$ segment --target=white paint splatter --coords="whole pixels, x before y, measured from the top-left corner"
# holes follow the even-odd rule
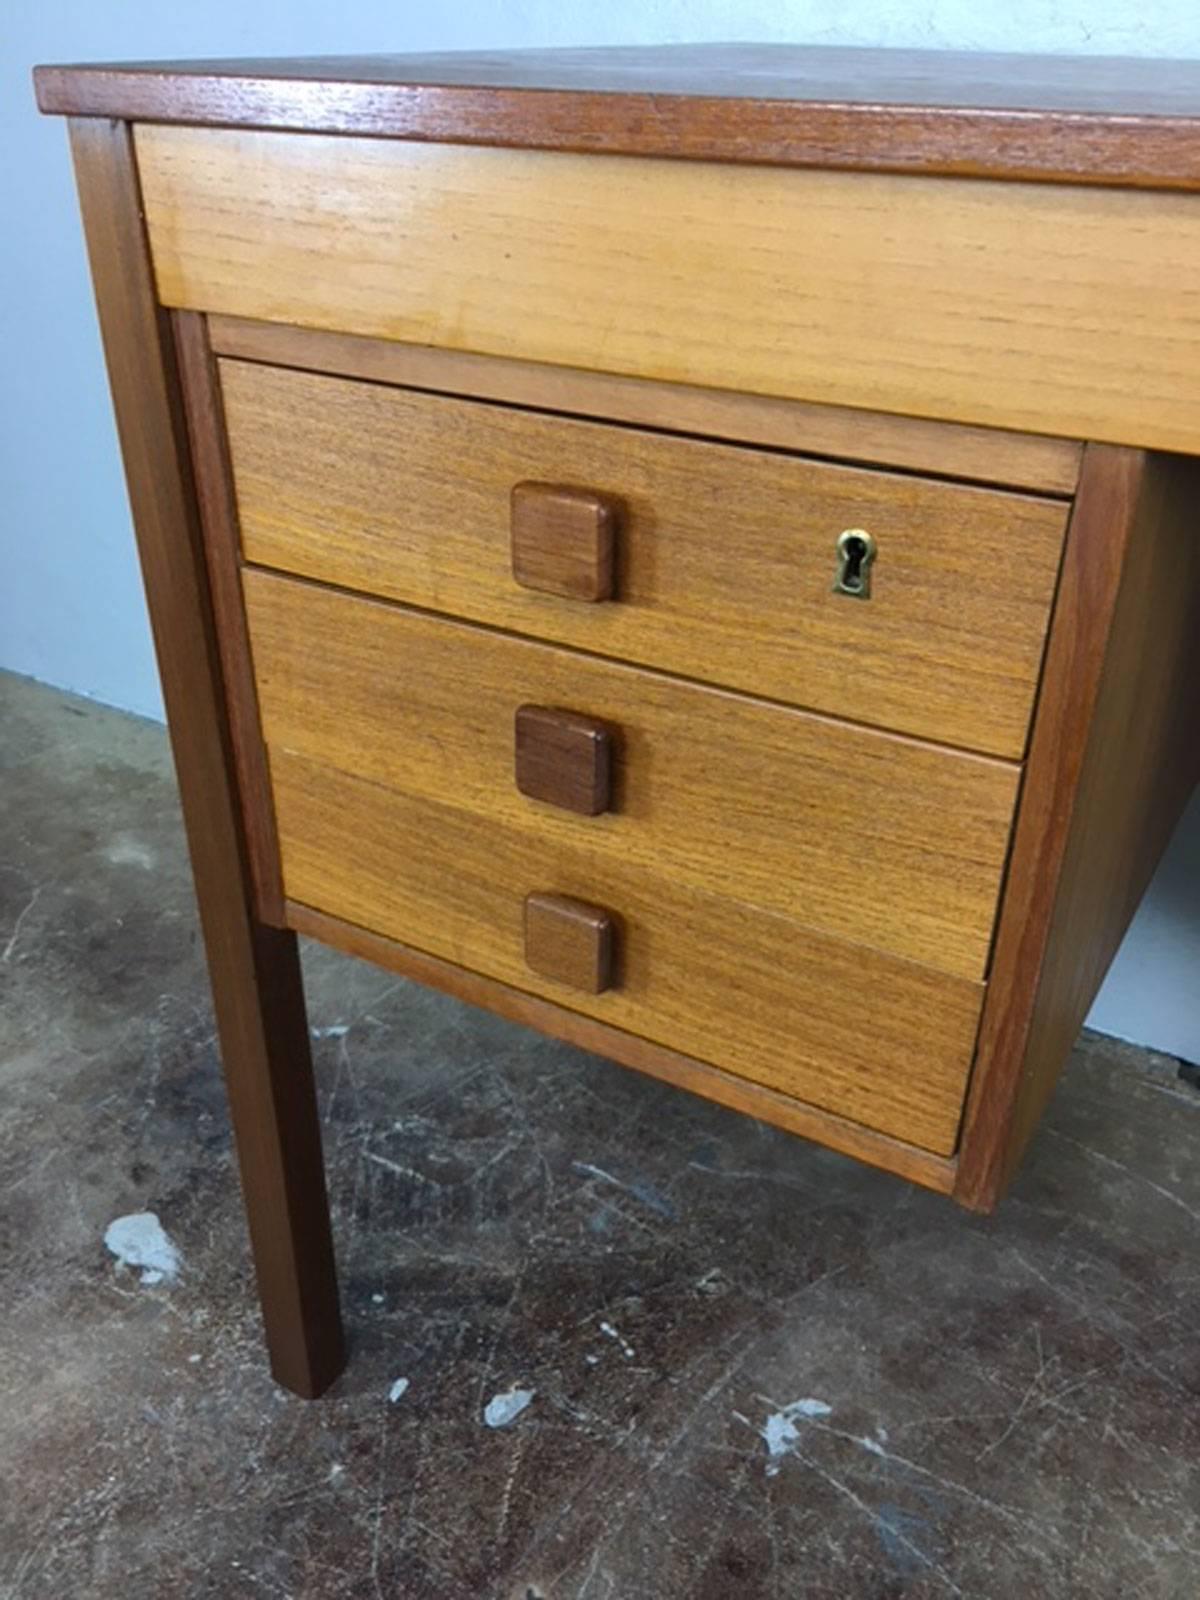
[[[782,1460],[799,1438],[799,1430],[796,1425],[797,1419],[822,1417],[830,1414],[832,1409],[826,1402],[815,1398],[808,1397],[799,1399],[768,1415],[761,1434],[767,1446],[768,1456],[767,1476],[774,1476],[779,1472]]]
[[[189,1364],[198,1364],[203,1360],[201,1353],[196,1352],[189,1355],[188,1360]]]
[[[600,1357],[593,1353],[587,1353],[584,1358],[586,1363],[590,1366],[595,1366],[599,1364]]]
[[[344,1038],[350,1032],[350,1024],[339,1023],[333,1025],[311,1028],[311,1037],[316,1040]]]
[[[614,1326],[605,1320],[599,1323],[599,1331],[603,1334],[619,1344],[626,1359],[632,1359],[635,1354],[634,1348],[628,1343]]]
[[[389,1402],[393,1404],[399,1401],[409,1389],[409,1379],[405,1377],[398,1377],[390,1387],[388,1395]]]
[[[382,1305],[385,1301],[385,1296],[381,1293],[372,1293],[372,1303],[376,1305]]]
[[[151,1212],[126,1215],[115,1219],[106,1230],[104,1240],[106,1247],[121,1264],[142,1269],[141,1280],[143,1284],[152,1285],[176,1279],[181,1264],[179,1252],[162,1227],[157,1215]]]
[[[514,1387],[492,1397],[484,1411],[484,1421],[488,1427],[496,1429],[508,1426],[526,1409],[534,1398],[536,1391]]]
[[[157,864],[156,854],[149,846],[128,834],[121,834],[104,851],[105,859],[112,865],[134,865],[146,870],[153,870]]]
[[[714,1266],[697,1281],[695,1287],[702,1293],[713,1296],[719,1295],[725,1292],[728,1282],[720,1268]]]

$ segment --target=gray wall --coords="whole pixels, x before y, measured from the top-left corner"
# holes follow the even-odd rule
[[[1182,0],[1011,0],[1004,5],[968,0],[858,0],[720,4],[694,0],[610,0],[595,6],[467,0],[439,5],[388,5],[382,0],[217,0],[153,7],[124,0],[9,0],[0,30],[0,134],[6,157],[0,175],[0,215],[6,220],[0,279],[4,366],[0,386],[0,665],[151,716],[161,712],[61,123],[35,115],[27,74],[34,61],[251,54],[288,54],[743,38],[808,42],[1200,57],[1200,7]],[[1194,806],[1158,876],[1092,1015],[1095,1026],[1200,1060],[1200,807]]]

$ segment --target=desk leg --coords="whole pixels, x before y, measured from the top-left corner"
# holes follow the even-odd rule
[[[259,919],[250,842],[245,827],[175,351],[168,314],[158,305],[144,232],[131,130],[123,123],[88,118],[71,121],[72,148],[102,332],[195,878],[272,1370],[279,1383],[309,1398],[321,1393],[339,1375],[344,1353],[307,1024],[295,936]]]

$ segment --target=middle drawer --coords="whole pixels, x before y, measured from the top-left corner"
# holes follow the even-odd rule
[[[1013,764],[930,745],[390,604],[340,593],[248,567],[243,581],[266,742],[380,784],[507,823],[549,840],[568,840],[593,852],[793,919],[803,926],[977,981],[984,975],[1020,772]],[[585,816],[522,794],[515,780],[515,718],[523,705],[573,713],[601,723],[611,735],[613,757],[610,808]]]

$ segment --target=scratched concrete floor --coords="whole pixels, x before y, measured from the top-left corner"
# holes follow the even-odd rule
[[[1194,1600],[1200,1581],[1200,1097],[1177,1081],[1173,1062],[1093,1037],[1083,1043],[1013,1195],[995,1219],[972,1219],[942,1200],[359,965],[313,949],[307,967],[353,1360],[328,1399],[308,1405],[274,1389],[265,1371],[197,934],[163,734],[154,727],[18,680],[4,679],[0,837],[0,1593],[8,1598],[321,1597],[415,1600],[900,1600],[959,1595],[975,1600]],[[103,1248],[110,1220],[153,1210],[183,1255],[177,1282],[147,1285]],[[536,1397],[507,1429],[484,1426],[483,1406],[515,1384]]]

